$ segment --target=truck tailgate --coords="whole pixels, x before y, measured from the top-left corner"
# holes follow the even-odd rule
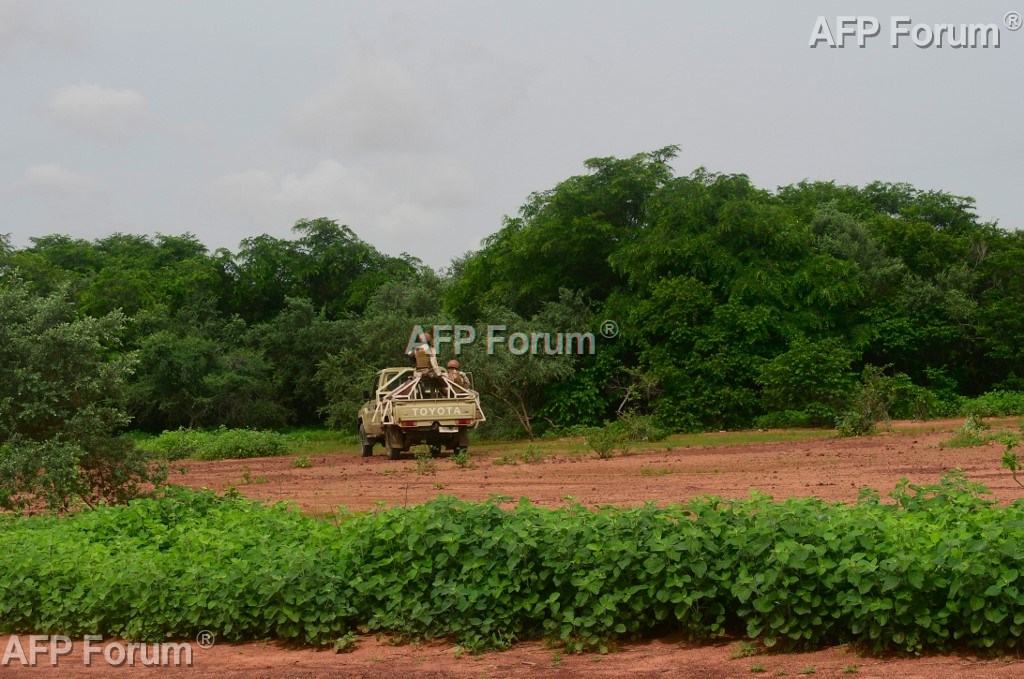
[[[476,422],[478,416],[475,402],[470,399],[425,399],[395,404],[394,418],[401,422],[416,422],[418,426],[428,426],[434,422],[445,424],[458,424],[461,420],[464,425]]]

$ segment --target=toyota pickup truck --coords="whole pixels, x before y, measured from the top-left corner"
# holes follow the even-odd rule
[[[362,456],[371,456],[375,445],[380,444],[387,450],[390,459],[398,459],[414,445],[427,444],[433,456],[438,456],[443,448],[458,453],[468,448],[468,431],[485,419],[477,392],[472,390],[472,378],[469,374],[470,387],[461,386],[444,376],[436,377],[418,374],[413,368],[386,368],[376,374],[371,390],[363,393],[365,401],[358,413],[358,427]]]

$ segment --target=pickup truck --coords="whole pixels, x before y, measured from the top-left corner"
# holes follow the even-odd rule
[[[468,430],[485,420],[477,393],[444,377],[421,376],[412,368],[386,368],[376,374],[372,388],[363,394],[365,401],[358,413],[358,427],[362,456],[372,456],[374,445],[379,443],[388,451],[390,459],[397,459],[413,445],[427,444],[433,456],[439,456],[443,447],[455,453],[468,449]]]

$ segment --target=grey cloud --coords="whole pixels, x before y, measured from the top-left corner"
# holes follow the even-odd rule
[[[454,158],[411,155],[385,163],[383,167],[346,165],[334,159],[321,160],[306,172],[278,173],[256,170],[225,174],[212,181],[210,192],[214,199],[228,214],[241,219],[291,223],[302,217],[326,216],[348,225],[367,241],[389,252],[436,253],[438,234],[450,229],[450,211],[465,207],[476,198],[476,185],[471,171]]]
[[[51,94],[48,109],[52,117],[59,123],[78,132],[109,142],[116,142],[131,138],[146,129],[154,126],[156,121],[149,111],[146,98],[138,91],[130,89],[113,89],[89,83],[64,86]]]
[[[30,166],[25,171],[21,186],[29,191],[43,193],[56,194],[66,196],[70,194],[96,194],[101,188],[101,182],[95,177],[88,174],[76,172],[54,163],[43,163]]]
[[[403,151],[424,149],[430,138],[428,122],[430,106],[427,98],[407,69],[395,62],[372,59],[354,59],[336,79],[293,107],[287,117],[287,130],[290,137],[300,143],[344,154],[356,152]]]
[[[73,52],[82,48],[83,40],[81,34],[73,22],[69,20],[66,13],[54,11],[52,7],[42,7],[41,3],[22,0],[0,0],[0,60],[11,58],[19,51],[34,48],[67,52]]]

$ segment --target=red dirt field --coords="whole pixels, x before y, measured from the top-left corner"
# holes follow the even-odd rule
[[[171,475],[174,483],[223,491],[232,484],[244,495],[258,499],[295,501],[302,510],[316,514],[333,513],[340,505],[355,511],[371,509],[380,501],[390,506],[422,503],[442,493],[468,500],[483,500],[497,494],[516,499],[524,496],[540,506],[560,506],[569,495],[582,504],[636,504],[649,501],[661,503],[679,502],[701,494],[744,498],[753,488],[777,497],[814,496],[833,501],[854,501],[861,487],[877,488],[885,496],[903,476],[913,483],[935,483],[948,470],[961,467],[970,479],[985,484],[1001,503],[1024,497],[1024,491],[1000,465],[1002,446],[995,441],[981,447],[960,449],[940,448],[938,444],[949,437],[962,420],[928,423],[895,423],[890,432],[868,437],[717,445],[726,435],[707,434],[699,447],[660,448],[604,460],[576,452],[552,455],[533,463],[494,464],[510,451],[507,446],[489,450],[485,443],[472,449],[474,468],[458,468],[448,457],[435,460],[436,473],[418,474],[416,460],[388,461],[378,446],[373,457],[364,459],[352,453],[310,457],[311,468],[294,468],[291,457],[183,463],[188,473]],[[1020,419],[990,420],[992,430],[1019,430]]]
[[[221,491],[232,485],[251,498],[295,501],[301,509],[314,514],[332,514],[340,504],[352,510],[367,510],[384,501],[388,506],[421,503],[441,493],[476,501],[498,494],[516,499],[523,495],[541,506],[559,506],[568,495],[585,504],[669,503],[707,494],[741,498],[754,488],[776,496],[815,496],[834,501],[853,501],[864,485],[888,493],[902,476],[916,483],[935,483],[949,468],[963,468],[970,479],[984,483],[1002,504],[1024,497],[1024,492],[1000,466],[1001,446],[995,442],[983,447],[960,449],[939,448],[962,420],[926,423],[895,423],[890,432],[857,439],[823,438],[785,442],[734,444],[736,434],[714,434],[698,438],[702,445],[665,450],[666,443],[647,451],[605,460],[579,452],[578,442],[543,443],[544,459],[526,464],[493,464],[526,445],[479,445],[473,450],[474,468],[460,469],[449,459],[435,460],[436,473],[419,474],[416,460],[389,461],[379,454],[364,460],[351,451],[310,457],[309,468],[295,468],[292,457],[232,461],[175,463],[188,473],[174,472],[171,482]],[[287,647],[276,643],[218,644],[207,650],[194,646],[194,667],[166,670],[181,676],[214,676],[224,679],[266,677],[751,677],[753,666],[762,666],[765,676],[851,676],[895,678],[978,677],[1024,677],[1024,663],[1016,656],[988,660],[969,655],[931,655],[920,658],[874,657],[845,646],[808,653],[766,654],[732,659],[740,640],[698,645],[671,638],[628,644],[611,654],[561,654],[537,642],[519,644],[507,651],[460,656],[451,642],[396,645],[364,635],[353,652],[345,654]],[[97,656],[91,669],[83,667],[78,647],[54,669],[43,656],[41,667],[20,668],[16,662],[0,669],[0,677],[87,677],[153,675],[153,668],[109,667]],[[1020,419],[990,420],[993,429],[1020,430]],[[0,636],[5,648],[9,637]]]
[[[1024,662],[1015,657],[987,660],[961,655],[933,655],[916,658],[878,658],[860,654],[846,645],[808,653],[774,653],[731,659],[738,642],[696,645],[669,638],[631,644],[609,654],[560,654],[536,642],[522,643],[507,651],[457,656],[456,646],[445,642],[395,646],[369,636],[360,638],[354,651],[345,654],[287,647],[274,643],[217,644],[206,650],[194,645],[192,667],[109,667],[99,653],[92,657],[92,667],[84,667],[80,642],[53,668],[47,655],[40,655],[38,666],[21,668],[17,660],[0,669],[0,676],[51,679],[165,675],[230,679],[351,677],[365,679],[391,677],[499,679],[503,678],[550,677],[558,679],[676,677],[689,678],[802,676],[827,677],[883,677],[887,679],[934,679],[938,677],[974,677],[1008,679],[1024,675]],[[752,673],[752,666],[763,666],[764,673]],[[10,637],[0,636],[0,642],[5,648]],[[20,642],[28,647],[26,636]]]

